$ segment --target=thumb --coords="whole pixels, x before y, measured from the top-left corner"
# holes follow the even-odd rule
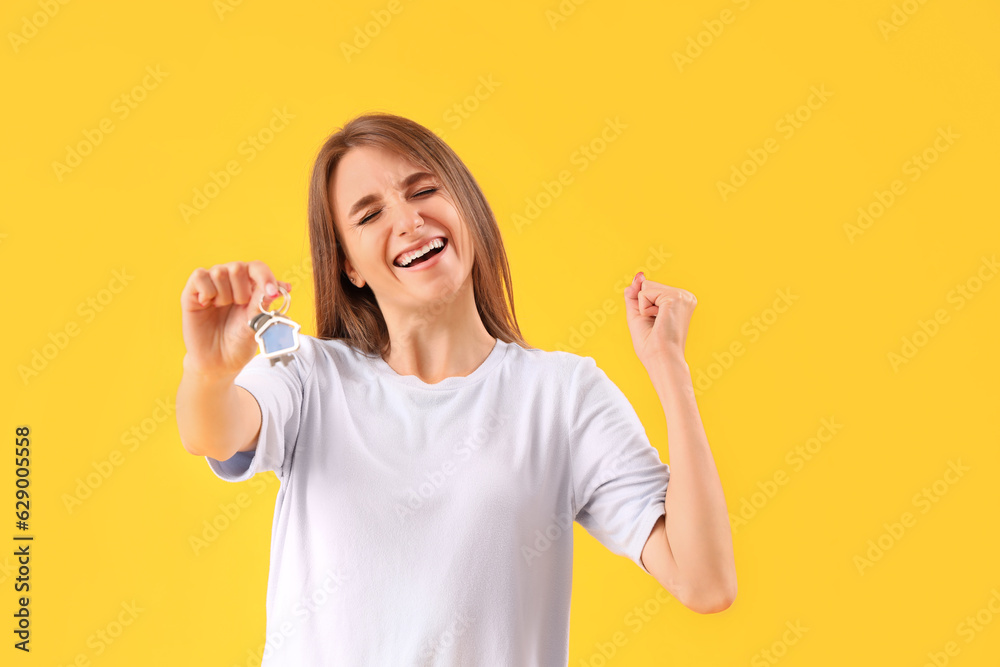
[[[638,303],[638,295],[641,288],[644,277],[643,272],[639,271],[635,276],[631,284],[624,290],[624,294],[626,306],[626,315],[628,319],[638,315],[639,310]]]

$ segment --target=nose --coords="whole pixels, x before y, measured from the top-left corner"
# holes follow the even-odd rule
[[[396,226],[400,233],[407,232],[412,232],[423,226],[423,221],[422,216],[419,211],[419,205],[408,202],[401,202],[398,206],[396,218]]]

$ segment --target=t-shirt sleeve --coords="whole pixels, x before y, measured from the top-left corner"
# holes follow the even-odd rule
[[[669,467],[661,462],[658,451],[651,444],[636,411],[620,389],[590,357],[583,357],[573,376],[571,395],[574,399],[573,418],[569,431],[575,520],[613,553],[631,558],[644,572],[649,573],[640,560],[641,552],[655,523],[665,512],[664,504],[669,477]]]
[[[230,458],[221,461],[206,455],[208,465],[217,476],[226,481],[241,482],[260,472],[273,471],[282,481],[287,473],[299,430],[304,391],[301,368],[303,363],[301,355],[297,354],[287,363],[280,361],[273,366],[268,358],[258,354],[241,371],[234,380],[234,384],[242,387],[251,393],[258,403],[261,413],[261,426],[255,451],[238,452]]]

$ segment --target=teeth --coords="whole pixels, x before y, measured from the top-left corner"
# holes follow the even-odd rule
[[[434,239],[418,250],[405,253],[397,260],[397,265],[404,267],[408,265],[413,261],[433,249],[443,247],[444,243],[442,239]]]

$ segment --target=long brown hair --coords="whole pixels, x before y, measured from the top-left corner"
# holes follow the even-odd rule
[[[495,338],[531,349],[520,333],[515,314],[509,266],[497,221],[474,177],[455,152],[434,133],[416,122],[391,113],[365,113],[352,119],[327,139],[319,150],[311,175],[308,206],[308,218],[315,292],[317,337],[321,339],[339,339],[369,355],[385,356],[391,350],[388,330],[374,294],[368,285],[359,288],[352,283],[342,269],[345,256],[334,219],[330,193],[331,177],[340,160],[352,148],[362,146],[378,147],[392,151],[438,177],[455,202],[459,213],[470,231],[475,255],[472,271],[473,290],[476,306],[486,330]],[[449,295],[443,295],[436,303],[443,304]]]

